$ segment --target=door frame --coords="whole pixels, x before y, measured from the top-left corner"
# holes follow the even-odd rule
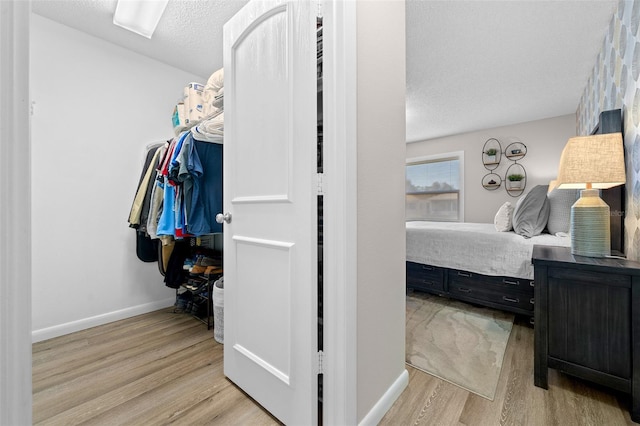
[[[357,255],[356,116],[356,2],[323,1],[324,30],[325,38],[323,66],[325,70],[324,83],[324,129],[325,209],[333,214],[324,216],[325,260],[325,309],[324,334],[325,342],[324,409],[323,418],[327,424],[355,424],[357,403],[356,342],[357,271],[355,261]],[[31,309],[30,138],[28,134],[27,143],[14,145],[0,144],[0,162],[14,166],[3,170],[12,172],[15,183],[0,194],[2,223],[20,223],[20,227],[8,227],[3,230],[5,242],[0,249],[0,257],[6,260],[7,268],[3,267],[0,288],[0,323],[11,327],[0,327],[0,366],[2,373],[0,385],[0,424],[30,424],[32,419],[31,354]],[[0,123],[4,138],[5,131],[10,133],[29,132],[28,98],[29,94],[29,30],[30,0],[0,1],[0,15],[3,31],[11,27],[13,44],[0,44],[0,53],[9,72],[0,76],[3,98],[5,87],[13,87],[12,98],[20,100],[21,108],[1,108]],[[13,277],[18,277],[20,292],[12,291],[15,287],[6,285]],[[5,203],[7,199],[25,201],[14,204]]]
[[[329,0],[322,2],[323,28],[323,161],[324,209],[323,224],[324,246],[324,330],[323,420],[325,424],[357,424],[357,418],[357,261],[357,73],[356,12],[357,2]]]
[[[0,91],[2,101],[0,105],[0,185],[0,214],[2,231],[0,254],[0,424],[32,424],[31,277],[31,257],[30,124],[29,101],[29,31],[31,0],[0,1],[0,54],[2,58],[0,76]]]

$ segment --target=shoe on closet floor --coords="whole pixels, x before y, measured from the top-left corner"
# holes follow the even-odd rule
[[[191,276],[195,276],[203,274],[206,271],[207,267],[208,266],[204,266],[196,264],[191,268],[190,272],[189,272]]]
[[[203,309],[202,309],[204,305],[195,301],[193,301],[190,306],[188,314],[189,313],[192,315],[197,316],[201,316]]]
[[[220,261],[211,257],[203,256],[203,257],[200,264],[204,266],[215,266],[219,265]]]
[[[200,294],[207,290],[208,284],[208,280],[207,280],[200,282],[198,286],[191,291],[195,294]]]
[[[210,278],[213,276],[219,275],[223,273],[223,268],[220,266],[210,266],[205,270],[204,275]]]
[[[178,313],[182,313],[187,311],[188,305],[192,299],[192,294],[188,292],[183,292],[185,293],[178,294],[176,297],[176,301],[174,305],[175,309],[174,308],[174,312]]]
[[[185,286],[187,289],[193,292],[194,291],[201,287],[202,285],[206,285],[207,281],[206,279],[200,278],[192,278],[187,281],[187,282]]]
[[[195,260],[190,258],[186,258],[184,262],[183,267],[184,270],[191,270],[191,269],[195,264]]]

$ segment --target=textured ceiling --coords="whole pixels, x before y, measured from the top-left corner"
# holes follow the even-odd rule
[[[617,1],[414,1],[407,1],[407,141],[421,140],[574,113],[600,50]]]
[[[454,134],[574,113],[607,31],[618,0],[563,0],[441,1],[407,0],[407,141],[423,140]],[[203,81],[214,71],[222,66],[222,26],[247,0],[170,0],[156,32],[150,40],[113,25],[112,18],[116,0],[33,0],[32,8],[35,13],[202,77]]]
[[[116,26],[112,22],[117,0],[32,0],[32,12],[152,58],[202,77],[204,81],[216,70],[222,67],[223,58],[222,53],[223,26],[248,0],[170,0],[152,38],[148,39]]]

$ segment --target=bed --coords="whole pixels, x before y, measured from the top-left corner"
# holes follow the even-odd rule
[[[418,290],[532,317],[534,312],[534,289],[535,283],[531,258],[534,245],[570,246],[570,238],[567,233],[552,228],[551,223],[544,222],[544,232],[540,228],[530,233],[498,232],[494,223],[464,223],[411,221],[406,223],[407,254],[406,261],[406,283],[408,291]],[[547,190],[538,186],[532,189],[524,198],[537,191],[537,195],[530,197],[533,201],[525,206],[526,200],[520,210],[535,215],[546,201],[549,205],[549,222],[555,213],[554,228],[568,228],[570,207],[579,193],[570,194],[561,189],[558,196],[553,197],[557,190],[547,194]],[[612,212],[624,212],[624,191],[624,186],[602,191],[602,197],[611,209],[611,234],[612,254],[624,253],[623,215]],[[622,131],[622,119],[620,110],[601,112],[599,123],[593,133],[612,133]]]
[[[533,280],[533,266],[530,260],[534,244],[547,245],[570,246],[570,239],[568,235],[552,235],[546,233],[529,238],[525,238],[513,232],[497,232],[493,223],[463,223],[414,221],[406,223],[407,237],[407,261],[465,271],[491,276],[505,276],[519,278],[525,280]]]

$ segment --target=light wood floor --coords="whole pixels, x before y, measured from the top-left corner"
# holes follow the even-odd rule
[[[33,345],[33,424],[56,425],[92,424],[97,425],[210,425],[214,424],[271,425],[279,423],[223,375],[223,346],[213,339],[213,330],[208,330],[205,324],[186,314],[177,314],[170,308],[101,326],[42,342]]]
[[[250,398],[224,377],[222,365],[222,345],[216,343],[204,324],[185,314],[174,314],[171,308],[143,315],[42,342],[33,345],[34,423],[51,425],[100,424],[152,425],[167,424],[192,425],[273,425],[279,423]],[[383,425],[632,425],[628,412],[628,397],[550,370],[548,392],[533,386],[533,329],[517,321],[511,334],[495,399],[490,401],[408,366],[410,384],[382,421]]]
[[[630,402],[626,396],[580,380],[549,370],[549,391],[534,387],[533,380],[534,352],[533,347],[534,331],[518,317],[510,336],[494,401],[490,401],[409,366],[409,385],[379,425],[520,425],[543,426],[549,425],[568,426],[588,425],[599,426],[633,425],[628,412]]]

